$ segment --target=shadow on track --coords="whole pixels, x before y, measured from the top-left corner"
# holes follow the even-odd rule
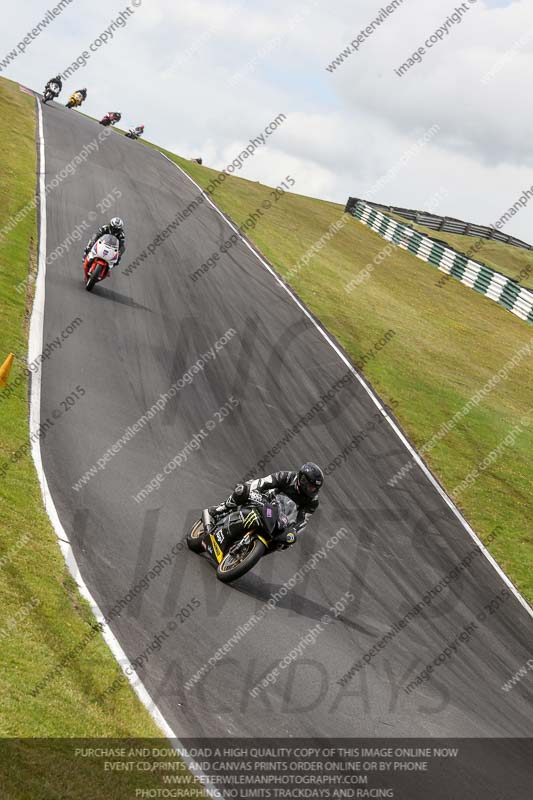
[[[276,603],[276,607],[284,608],[310,619],[319,620],[330,611],[330,607],[322,605],[292,591]],[[262,602],[267,602],[282,588],[281,584],[268,583],[256,575],[247,579],[245,577],[241,578],[239,584],[233,584],[233,589]],[[375,636],[378,632],[347,619],[342,614],[334,621],[342,623],[352,629],[369,636]]]
[[[123,295],[110,289],[106,289],[100,288],[97,292],[98,297],[137,309],[149,311],[152,314],[152,309],[137,303],[125,295]]]

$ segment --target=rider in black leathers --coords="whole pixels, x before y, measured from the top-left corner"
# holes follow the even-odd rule
[[[59,88],[59,92],[63,91],[62,90],[62,80],[61,75],[57,75],[57,76],[49,80],[46,84],[45,88],[45,92],[50,88],[52,84],[57,84]]]
[[[124,224],[121,218],[116,217],[111,219],[109,224],[101,226],[95,234],[91,238],[87,244],[84,251],[84,257],[86,257],[93,246],[98,239],[107,234],[110,234],[116,237],[119,241],[119,257],[115,265],[115,268],[120,261],[126,247],[125,241]]]
[[[104,116],[103,121],[107,118],[110,120],[110,124],[114,124],[120,121],[121,119],[121,113],[119,112],[109,112]]]
[[[322,471],[316,464],[309,462],[301,467],[299,471],[280,471],[263,478],[250,481],[237,485],[231,495],[221,505],[209,507],[208,511],[213,520],[234,510],[248,501],[250,491],[254,490],[261,493],[274,495],[281,493],[293,500],[298,508],[298,514],[293,529],[278,535],[275,540],[278,547],[283,549],[295,543],[297,537],[306,527],[309,516],[315,512],[319,505],[318,494],[324,479]]]

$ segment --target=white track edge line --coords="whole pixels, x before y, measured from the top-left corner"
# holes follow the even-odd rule
[[[36,437],[31,449],[33,459],[39,480],[45,508],[57,537],[59,545],[67,566],[83,598],[88,602],[95,617],[101,625],[103,637],[108,646],[138,697],[164,735],[182,750],[186,750],[152,699],[149,693],[140,679],[136,680],[124,671],[131,663],[109,626],[105,621],[104,616],[82,577],[66,532],[63,527],[49,489],[42,463],[40,438]],[[46,232],[45,155],[44,128],[42,110],[39,97],[35,96],[38,111],[39,165],[39,232],[38,269],[33,306],[30,321],[28,352],[28,365],[42,352],[43,342],[46,268]],[[30,395],[30,431],[40,429],[41,383],[41,364],[38,372],[32,373]],[[220,799],[223,795],[220,791],[211,785],[203,772],[197,768],[191,756],[179,754],[189,770],[199,780],[204,791],[211,797]]]
[[[533,610],[514,584],[501,568],[450,498],[411,444],[387,412],[371,388],[332,339],[324,328],[320,326],[312,314],[269,264],[260,255],[242,235],[239,230],[216,205],[197,182],[192,178],[175,162],[159,150],[158,152],[177,169],[181,171],[199,190],[209,203],[226,222],[232,230],[238,234],[241,240],[269,272],[311,322],[358,380],[407,449],[411,456],[471,537],[529,615],[533,619]]]

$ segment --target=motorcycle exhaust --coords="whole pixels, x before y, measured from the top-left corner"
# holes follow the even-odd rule
[[[206,533],[210,530],[212,521],[208,510],[204,509],[202,513],[202,522]]]

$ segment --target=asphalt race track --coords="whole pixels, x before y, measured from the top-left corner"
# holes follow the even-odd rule
[[[44,342],[53,341],[77,316],[84,321],[43,364],[41,419],[50,417],[77,385],[86,391],[49,431],[42,443],[43,463],[52,495],[85,581],[105,614],[159,561],[162,569],[110,624],[130,660],[138,658],[160,633],[160,645],[139,669],[140,678],[172,728],[181,736],[320,737],[523,737],[533,736],[533,697],[525,684],[507,693],[500,686],[530,657],[532,619],[514,596],[501,594],[506,584],[482,554],[343,687],[336,681],[474,548],[474,541],[418,466],[394,489],[386,484],[410,455],[357,378],[347,377],[326,404],[259,474],[313,460],[325,467],[359,431],[372,429],[324,485],[320,510],[297,547],[264,559],[253,572],[229,588],[217,582],[211,564],[182,547],[170,564],[165,559],[204,506],[220,500],[304,414],[348,372],[345,364],[298,306],[244,243],[239,241],[196,281],[189,276],[231,236],[230,226],[205,201],[129,277],[122,272],[198,194],[198,188],[159,153],[114,131],[78,170],[47,196],[47,249],[50,254],[90,212],[96,212],[95,227],[116,214],[126,219],[127,252],[111,279],[87,293],[82,280],[81,247],[89,236],[47,267]],[[53,103],[43,108],[47,182],[104,129],[77,112]],[[344,526],[345,539],[211,670],[188,692],[184,683],[328,540]],[[230,329],[237,331],[157,415],[77,492],[72,485],[206,352]],[[347,591],[354,599],[281,674],[271,686],[252,697],[249,691],[297,645]],[[240,405],[210,429],[198,448],[141,503],[133,498],[234,396]],[[492,603],[493,611],[423,685],[407,694],[403,688]],[[104,215],[96,205],[115,188],[123,195]],[[200,604],[188,617],[182,611],[195,597]]]

